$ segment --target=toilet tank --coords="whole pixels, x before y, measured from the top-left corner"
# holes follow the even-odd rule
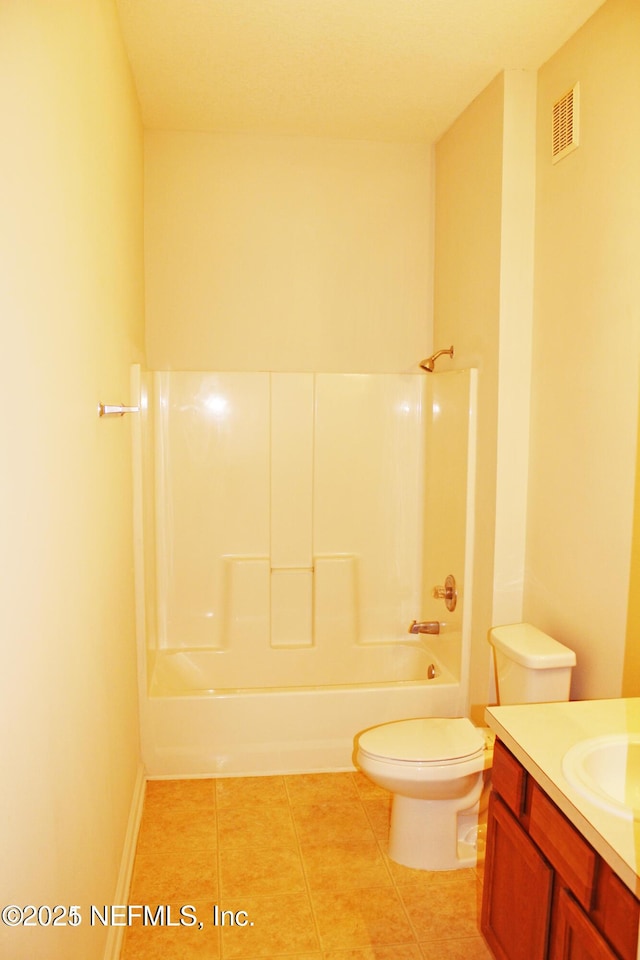
[[[560,701],[567,701],[569,697],[572,670],[576,662],[575,652],[530,624],[518,623],[491,628],[489,638],[495,653],[498,700],[500,704],[515,704]]]

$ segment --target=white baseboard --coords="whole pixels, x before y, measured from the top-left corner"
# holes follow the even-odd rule
[[[146,778],[144,768],[141,763],[138,768],[131,804],[117,884],[113,904],[127,904],[134,863],[138,834],[142,815],[145,792]],[[119,960],[124,932],[124,927],[113,925],[108,928],[107,939],[103,956],[103,960]]]

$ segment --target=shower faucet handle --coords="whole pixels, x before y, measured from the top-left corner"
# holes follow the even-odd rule
[[[448,611],[454,611],[457,603],[457,595],[455,578],[451,575],[447,575],[444,586],[435,586],[433,589],[433,597],[437,599],[444,599]]]

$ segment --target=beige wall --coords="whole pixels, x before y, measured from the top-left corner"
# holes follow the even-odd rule
[[[515,623],[521,619],[525,572],[526,515],[529,456],[529,433],[533,304],[533,258],[535,223],[535,163],[536,72],[511,70],[504,73],[503,159],[501,191],[500,300],[498,370],[496,514],[492,624]]]
[[[22,0],[0,5],[0,322],[2,326],[0,447],[2,451],[0,612],[2,645],[0,700],[2,705],[0,821],[0,900],[8,904],[86,904],[112,903],[138,767],[132,555],[129,422],[98,420],[98,400],[116,402],[128,397],[129,365],[142,348],[142,142],[138,114],[112,0]],[[87,915],[79,928],[12,929],[0,925],[0,955],[17,960],[90,960],[103,956],[106,930],[90,927]]]
[[[430,352],[432,285],[432,152],[431,146],[294,138],[269,138],[147,131],[145,138],[145,234],[148,366],[152,369],[178,369],[369,372],[417,370],[417,362]]]
[[[536,96],[530,75],[506,70],[475,100],[436,146],[436,201],[434,345],[456,344],[456,364],[479,367],[479,443],[474,614],[470,696],[472,710],[493,697],[485,634],[492,623],[528,619],[577,650],[578,661],[572,693],[576,697],[618,696],[622,691],[626,636],[626,692],[639,690],[633,673],[640,658],[640,616],[632,593],[627,621],[638,411],[638,350],[640,335],[640,280],[635,262],[640,244],[640,58],[640,7],[632,0],[611,0],[539,71]],[[578,79],[581,85],[581,147],[554,166],[550,160],[551,104]],[[635,546],[633,587],[637,583],[640,549]]]
[[[640,697],[640,419],[639,417],[637,445],[635,499],[631,563],[624,663],[622,693],[625,697]]]
[[[489,672],[486,633],[491,622],[495,520],[498,397],[497,392],[500,307],[501,194],[504,78],[501,74],[473,102],[438,143],[436,149],[436,185],[434,345],[438,349],[455,344],[454,365],[460,368],[478,366],[478,433],[475,554],[470,676],[470,705],[486,704]]]
[[[539,72],[537,140],[537,186],[531,447],[525,616],[576,650],[578,659],[572,695],[582,697],[620,696],[625,641],[634,491],[638,405],[638,352],[640,333],[640,110],[640,7],[636,0],[610,0]],[[555,165],[550,162],[551,104],[578,80],[580,84],[580,147]]]

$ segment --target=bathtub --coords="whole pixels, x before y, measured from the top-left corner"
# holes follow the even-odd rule
[[[158,777],[227,776],[257,775],[348,770],[353,769],[353,743],[356,733],[378,723],[418,716],[458,716],[461,710],[460,684],[428,648],[418,643],[395,643],[368,650],[359,674],[360,682],[252,688],[226,685],[234,680],[234,663],[224,661],[224,651],[200,650],[158,650],[150,660],[148,691],[141,705],[143,758],[149,775]]]
[[[466,709],[471,618],[476,416],[476,370],[428,375],[143,371],[134,364],[130,393],[141,414],[132,420],[135,570],[141,751],[149,775],[159,777],[259,775],[353,769],[353,737],[371,725],[419,716],[464,716]],[[451,571],[457,576],[460,601],[451,618],[431,590]],[[441,635],[414,638],[404,632],[412,618],[442,621]]]

